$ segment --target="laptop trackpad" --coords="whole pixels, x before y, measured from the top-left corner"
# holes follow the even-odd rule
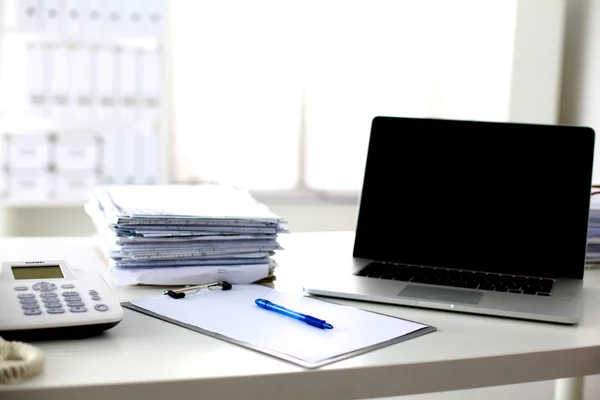
[[[419,286],[415,285],[409,285],[401,291],[397,296],[442,301],[454,303],[459,303],[475,305],[479,303],[484,293],[443,288]]]

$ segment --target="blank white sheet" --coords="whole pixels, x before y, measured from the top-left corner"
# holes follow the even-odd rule
[[[204,290],[181,299],[174,299],[167,296],[162,296],[131,301],[133,305],[167,318],[199,328],[207,333],[216,333],[230,339],[235,343],[249,347],[295,362],[308,367],[322,365],[329,360],[337,360],[349,353],[356,354],[394,343],[420,331],[426,333],[436,329],[426,325],[307,297],[301,293],[280,291],[261,285],[234,285],[231,291],[216,291]],[[335,327],[331,330],[325,330],[314,327],[292,318],[260,308],[254,303],[256,298],[263,298],[292,310],[325,320]]]

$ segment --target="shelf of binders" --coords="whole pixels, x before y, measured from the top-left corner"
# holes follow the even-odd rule
[[[86,44],[66,42],[52,43],[44,41],[26,43],[25,47],[27,55],[25,62],[28,68],[25,79],[25,105],[30,113],[56,118],[67,117],[95,117],[105,119],[137,120],[141,118],[160,118],[161,80],[161,52],[159,48],[125,46],[121,44]],[[12,67],[19,61],[14,61],[6,64],[7,69]],[[20,74],[15,69],[11,75],[14,79]]]
[[[0,205],[7,207],[48,207],[81,206],[87,199],[89,188],[101,184],[144,184],[165,183],[168,175],[168,113],[163,94],[165,90],[164,45],[163,41],[164,19],[163,3],[159,0],[86,1],[82,0],[12,0],[3,2],[2,53],[0,71]]]
[[[3,25],[5,30],[13,31],[52,34],[60,33],[69,35],[114,37],[116,38],[142,36],[160,37],[164,31],[165,11],[163,0],[3,0]]]

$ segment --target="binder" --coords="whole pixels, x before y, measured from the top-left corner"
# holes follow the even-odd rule
[[[97,58],[96,67],[96,97],[97,113],[100,118],[110,118],[114,116],[115,104],[115,50],[111,47],[99,47],[96,53]]]
[[[143,32],[142,17],[143,8],[146,3],[144,0],[130,0],[119,3],[124,7],[122,11],[123,19],[123,23],[122,27],[123,33],[129,36],[142,36]]]
[[[63,45],[55,45],[50,48],[51,54],[51,75],[52,77],[50,90],[52,94],[52,102],[51,103],[52,113],[58,115],[63,115],[67,113],[69,104],[69,91],[70,69],[67,46]]]
[[[140,92],[141,98],[141,111],[148,116],[158,115],[160,105],[159,101],[160,97],[160,84],[159,57],[156,51],[148,51],[140,53],[141,65],[141,88]]]
[[[98,34],[103,32],[103,28],[105,23],[106,15],[104,14],[103,1],[101,0],[87,0],[87,8],[84,16],[81,20],[82,25],[86,33],[93,34]]]
[[[120,72],[119,77],[119,86],[118,107],[119,115],[126,119],[130,119],[136,117],[138,102],[138,93],[137,76],[136,72],[137,68],[137,59],[136,54],[132,48],[123,48],[119,54],[118,63]]]
[[[45,45],[37,43],[31,43],[27,45],[28,58],[27,67],[29,98],[29,102],[31,106],[41,109],[45,108],[48,103],[48,79],[46,79],[46,74],[49,69],[48,54]]]
[[[82,19],[86,17],[85,8],[84,9],[85,2],[82,0],[65,0],[64,12],[65,14],[64,21],[65,19],[65,32],[72,35],[79,34],[82,32]]]
[[[161,35],[163,30],[164,20],[164,12],[162,4],[162,0],[145,0],[143,3],[142,26],[142,30],[143,34],[148,36],[157,37]]]
[[[124,23],[122,14],[123,8],[123,3],[127,3],[129,0],[125,1],[121,0],[105,0],[101,3],[104,8],[104,13],[106,17],[103,21],[104,25],[102,29],[104,32],[116,35],[122,34],[123,30],[123,23]]]
[[[60,31],[64,16],[64,12],[61,8],[60,0],[42,0],[43,7],[42,16],[42,26],[45,32],[58,32]]]
[[[92,70],[91,49],[86,46],[76,46],[71,49],[69,53],[70,59],[69,65],[73,68],[71,92],[71,101],[72,107],[76,112],[90,115],[93,103],[92,96]]]
[[[36,32],[40,30],[42,9],[40,2],[40,0],[16,0],[16,4],[18,8],[18,14],[17,22],[19,27],[23,30],[27,32]]]
[[[121,303],[125,307],[180,326],[308,368],[316,368],[434,332],[436,328],[429,325],[359,309],[305,296],[301,293],[279,291],[262,285],[233,285],[232,290],[222,291],[202,290],[195,294],[178,299],[165,296],[153,297]],[[324,320],[333,325],[333,329],[320,329],[302,322],[258,307],[255,303],[256,298],[263,298],[291,309]]]

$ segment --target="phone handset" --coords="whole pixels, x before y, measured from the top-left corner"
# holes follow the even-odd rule
[[[15,341],[7,341],[0,337],[0,384],[14,383],[37,375],[43,371],[45,362],[45,358],[41,349],[32,345],[26,343]]]

